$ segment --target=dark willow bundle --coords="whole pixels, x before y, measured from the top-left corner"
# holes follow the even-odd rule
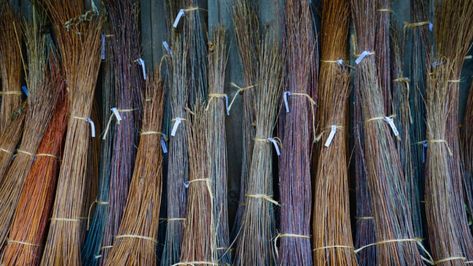
[[[66,76],[70,108],[70,117],[68,124],[63,156],[58,180],[57,189],[47,240],[41,263],[43,265],[80,265],[81,223],[80,217],[84,202],[84,192],[86,181],[87,160],[89,141],[91,130],[90,117],[97,77],[100,66],[100,43],[102,28],[102,17],[91,11],[86,12],[85,7],[82,0],[43,0],[43,4],[47,9],[51,17]]]
[[[470,88],[463,120],[463,125],[461,129],[461,145],[462,149],[461,150],[462,160],[464,167],[464,179],[472,181],[473,175],[473,82]],[[471,187],[467,186],[468,182],[465,185],[465,190],[472,189]]]
[[[62,82],[63,82],[59,67],[52,49],[46,46],[46,39],[40,29],[44,24],[44,20],[36,11],[33,15],[33,22],[26,24],[25,31],[26,46],[28,54],[27,73],[26,79],[29,90],[28,107],[22,140],[16,155],[13,161],[0,184],[0,200],[2,203],[0,206],[0,246],[4,245],[8,232],[23,185],[25,179],[32,165],[35,158],[36,151],[47,128],[53,112],[60,92],[63,87]]]
[[[112,154],[113,135],[113,131],[110,131],[105,139],[101,143],[100,157],[99,174],[99,190],[96,201],[88,211],[90,216],[93,207],[95,210],[89,224],[86,238],[81,251],[82,262],[86,265],[97,265],[101,256],[101,245],[105,228],[105,224],[108,216],[108,209],[110,169],[110,162]],[[109,56],[106,61],[102,63],[102,67],[104,79],[102,86],[101,96],[102,100],[101,107],[101,113],[102,121],[107,121],[110,117],[111,108],[114,107],[114,93],[113,89],[114,79],[113,63]],[[111,42],[107,42],[106,50],[106,54],[110,55],[111,46]]]
[[[111,38],[112,46],[112,54],[114,69],[114,91],[117,110],[123,120],[115,126],[113,137],[113,151],[110,166],[110,176],[108,204],[108,216],[102,243],[102,261],[106,261],[107,254],[118,231],[124,210],[128,193],[129,184],[132,176],[136,153],[135,145],[139,132],[141,105],[140,101],[143,85],[143,74],[135,60],[140,59],[139,10],[138,2],[133,0],[118,1],[114,0],[105,1],[107,9],[113,38]]]
[[[353,248],[353,243],[350,220],[348,181],[347,143],[346,138],[347,126],[347,107],[348,101],[350,72],[338,60],[345,60],[347,55],[347,45],[349,14],[349,3],[345,0],[330,1],[326,0],[323,4],[322,27],[322,61],[318,92],[320,122],[324,144],[320,149],[316,167],[314,210],[312,217],[313,229],[314,265],[357,265],[355,254]]]
[[[368,183],[370,192],[376,231],[376,242],[371,244],[376,246],[378,265],[422,265],[421,257],[417,249],[411,222],[411,216],[403,185],[404,178],[399,156],[396,147],[392,129],[387,122],[390,121],[385,112],[383,95],[379,84],[374,56],[375,36],[376,27],[372,24],[372,19],[376,14],[376,1],[368,0],[351,0],[357,41],[357,53],[366,55],[357,59],[357,64],[355,80],[355,88],[360,91],[360,100],[358,104],[362,105],[362,109],[364,128],[364,154],[366,159]]]
[[[435,262],[447,265],[464,265],[464,261],[472,259],[473,244],[467,222],[467,218],[463,203],[463,188],[460,174],[458,153],[457,124],[453,125],[453,121],[457,121],[458,111],[458,101],[459,79],[464,59],[469,48],[473,37],[473,6],[468,0],[454,1],[436,1],[435,46],[434,62],[431,67],[431,72],[428,76],[428,87],[426,93],[427,132],[427,142],[429,146],[427,153],[426,184],[425,196],[426,200],[426,212],[429,240]],[[459,31],[451,31],[455,27]]]
[[[391,0],[377,0],[376,3],[377,10],[376,11],[376,25],[375,48],[376,52],[375,56],[380,87],[383,93],[385,112],[386,114],[390,114],[392,101],[391,82],[391,47],[390,43],[391,13],[393,12],[391,8]]]
[[[38,149],[38,153],[24,184],[19,200],[10,230],[9,236],[2,260],[2,263],[6,265],[38,265],[40,262],[45,239],[47,226],[50,216],[56,189],[56,184],[62,145],[68,118],[68,106],[66,100],[60,100],[53,117]]]
[[[259,49],[260,55],[259,59],[260,65],[257,74],[258,85],[254,88],[255,96],[256,133],[251,166],[246,191],[245,209],[243,214],[241,228],[238,235],[238,244],[234,260],[234,265],[271,265],[275,263],[275,252],[273,244],[275,224],[274,215],[274,205],[279,204],[273,200],[273,186],[272,182],[273,174],[272,152],[277,144],[277,139],[272,138],[273,131],[276,121],[278,101],[281,94],[282,84],[282,71],[283,67],[280,49],[268,32]]]
[[[1,181],[5,173],[10,165],[14,155],[14,152],[18,144],[21,139],[23,130],[24,122],[27,111],[26,107],[19,107],[13,114],[11,122],[9,122],[4,132],[0,134],[0,181]]]
[[[2,36],[0,39],[0,76],[2,93],[0,92],[1,98],[0,121],[0,133],[6,130],[9,123],[12,119],[13,114],[21,104],[21,81],[22,69],[21,52],[22,30],[20,19],[18,17],[15,13],[11,5],[6,0],[2,0],[0,3],[0,27],[2,30]]]
[[[316,37],[313,30],[313,23],[309,3],[305,1],[291,0],[286,2],[285,26],[286,82],[287,91],[285,92],[290,110],[280,118],[280,135],[283,144],[282,149],[284,150],[279,161],[279,183],[281,210],[280,217],[280,233],[278,237],[280,243],[278,260],[281,265],[312,265],[310,230],[310,221],[312,204],[311,173],[311,157],[313,138],[315,107],[312,98],[312,92],[315,84],[311,84],[311,72],[315,67],[315,47]]]
[[[209,120],[208,125],[207,136],[209,156],[211,185],[213,193],[213,215],[215,228],[218,262],[224,264],[231,264],[231,254],[228,250],[230,242],[229,233],[228,214],[227,191],[227,152],[225,123],[226,103],[226,95],[224,94],[226,65],[227,61],[227,46],[225,38],[225,31],[223,27],[217,27],[213,33],[213,38],[209,50],[209,91],[207,111]]]
[[[133,175],[130,185],[129,192],[123,217],[117,234],[114,238],[113,246],[105,262],[105,265],[156,265],[157,260],[156,255],[156,248],[162,185],[162,157],[160,142],[162,136],[161,129],[164,106],[163,84],[157,71],[147,84],[146,99],[144,103],[144,107],[141,136],[139,143]]]
[[[260,42],[259,23],[256,11],[257,7],[255,1],[243,0],[236,0],[233,7],[233,20],[238,48],[243,70],[245,83],[237,93],[243,93],[242,136],[243,136],[242,145],[242,162],[240,184],[240,195],[238,208],[232,230],[232,238],[236,237],[241,227],[241,221],[245,207],[246,197],[246,190],[250,169],[254,143],[255,131],[254,123],[255,117],[255,93],[252,87],[256,85],[256,81],[258,66],[258,46]]]

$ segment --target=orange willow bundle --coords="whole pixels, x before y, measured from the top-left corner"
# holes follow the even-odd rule
[[[94,92],[100,64],[100,40],[102,25],[102,17],[92,11],[85,12],[85,7],[82,0],[43,0],[43,4],[47,9],[52,19],[57,43],[60,49],[66,76],[70,108],[70,117],[68,124],[63,158],[58,181],[57,189],[48,236],[41,264],[46,265],[80,265],[80,228],[81,222],[80,218],[84,202],[84,192],[86,181],[87,160],[89,139],[93,123],[89,117],[91,113]]]
[[[67,105],[65,100],[61,100],[56,109],[55,114],[52,119],[41,143],[38,149],[34,163],[26,179],[21,193],[12,224],[10,228],[10,232],[2,260],[2,264],[9,265],[38,265],[40,261],[46,235],[46,231],[56,189],[56,185],[59,162],[62,145],[68,118]]]
[[[162,177],[163,172],[162,165],[163,159],[160,142],[162,137],[161,129],[164,103],[163,88],[163,84],[158,72],[153,77],[149,79],[147,89],[143,116],[141,136],[138,148],[133,175],[131,182],[125,209],[118,232],[114,239],[113,246],[110,251],[104,265],[156,265],[157,260],[156,255],[156,249],[160,207],[161,203]]]
[[[11,222],[23,185],[24,180],[28,173],[36,156],[36,151],[46,130],[53,113],[59,93],[62,88],[62,77],[60,74],[58,63],[54,58],[56,56],[51,49],[46,46],[46,40],[40,28],[44,25],[44,21],[38,13],[33,13],[33,23],[25,25],[26,44],[28,55],[27,74],[26,79],[29,90],[28,104],[28,108],[22,140],[14,160],[0,183],[0,220],[0,246],[3,246],[7,237]],[[47,59],[49,57],[49,65]]]
[[[324,143],[319,152],[315,183],[315,192],[313,222],[314,265],[357,265],[355,254],[353,248],[353,243],[350,220],[348,180],[347,145],[346,137],[347,125],[346,109],[348,104],[349,84],[350,75],[347,67],[343,67],[343,60],[346,59],[349,15],[349,4],[347,0],[324,0],[323,5],[322,28],[322,63],[320,72],[318,93],[319,101],[319,122],[321,126]]]
[[[18,17],[15,13],[11,5],[6,0],[2,0],[0,3],[0,27],[1,31],[0,46],[0,76],[2,93],[0,92],[1,98],[0,121],[0,133],[4,131],[7,127],[12,118],[12,114],[21,105],[21,79],[22,69],[21,52],[22,30],[20,21]]]
[[[2,178],[10,165],[14,154],[15,149],[22,136],[24,122],[27,110],[25,107],[20,107],[13,113],[12,120],[8,125],[5,130],[0,136],[0,182]]]

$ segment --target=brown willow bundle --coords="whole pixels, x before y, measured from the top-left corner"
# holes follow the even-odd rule
[[[229,233],[228,213],[227,190],[227,156],[226,133],[225,121],[226,107],[226,95],[224,94],[226,65],[228,56],[227,53],[227,46],[225,38],[226,33],[224,27],[217,27],[213,32],[213,36],[211,44],[209,48],[209,91],[207,111],[209,120],[207,133],[208,149],[210,156],[209,160],[210,166],[210,180],[213,193],[213,213],[216,238],[216,245],[218,262],[222,264],[231,264],[231,254],[228,250],[230,242]]]
[[[51,121],[38,149],[38,153],[24,184],[10,229],[9,238],[2,259],[2,263],[6,265],[39,265],[46,235],[47,226],[50,216],[56,189],[57,176],[62,145],[68,118],[68,106],[66,100],[60,100],[56,108],[55,113]]]
[[[184,231],[180,262],[174,265],[217,265],[216,234],[215,218],[213,204],[214,196],[212,180],[210,179],[211,169],[209,137],[211,128],[209,126],[209,113],[205,111],[205,105],[198,98],[192,116],[189,116],[191,122],[188,126],[189,162],[189,181],[185,184],[188,189],[187,216],[184,225]]]
[[[391,53],[390,36],[391,20],[390,16],[393,11],[391,8],[391,0],[377,0],[376,3],[377,10],[376,11],[376,34],[375,39],[376,63],[380,87],[382,91],[384,100],[385,113],[390,115],[392,104],[391,77]]]
[[[24,126],[24,122],[27,111],[26,105],[25,105],[18,108],[12,115],[12,120],[8,124],[4,132],[0,134],[0,181],[1,181],[12,161],[16,147],[21,139]]]
[[[89,11],[84,14],[85,8],[82,0],[43,0],[43,4],[47,9],[52,19],[57,43],[60,49],[62,60],[66,75],[71,116],[68,122],[67,132],[64,149],[64,153],[59,175],[55,200],[46,244],[41,263],[43,265],[80,265],[81,224],[80,217],[84,202],[84,191],[86,182],[87,158],[91,128],[89,117],[91,113],[94,92],[98,73],[100,66],[100,39],[102,28],[102,18],[99,14]]]
[[[126,203],[130,181],[133,174],[136,152],[136,145],[139,135],[137,130],[140,126],[141,103],[139,99],[143,89],[143,74],[135,60],[140,59],[139,1],[129,0],[106,0],[106,4],[111,31],[113,35],[112,41],[112,53],[115,77],[115,87],[116,107],[122,118],[121,122],[114,127],[113,142],[113,151],[111,161],[108,207],[108,216],[102,243],[102,253],[101,262],[106,261],[109,250],[115,236],[118,232]]]
[[[473,255],[472,239],[467,223],[467,218],[463,203],[463,189],[459,166],[457,133],[458,125],[453,123],[458,115],[458,81],[465,57],[473,37],[473,6],[470,1],[465,0],[455,1],[449,0],[445,1],[436,1],[435,45],[434,62],[431,68],[431,72],[428,76],[428,87],[426,92],[427,142],[429,146],[427,153],[426,180],[425,196],[426,200],[426,213],[429,241],[435,262],[447,265],[463,265],[465,259],[471,260]],[[453,27],[459,31],[452,31]]]
[[[160,145],[162,120],[164,107],[163,84],[158,72],[156,72],[152,78],[148,81],[143,116],[141,137],[139,143],[136,159],[135,166],[124,213],[118,232],[114,239],[113,245],[104,265],[156,265],[157,260],[156,255],[156,248],[162,185],[162,166],[163,158]]]
[[[364,122],[364,154],[366,159],[369,189],[372,200],[373,213],[376,231],[376,243],[371,243],[377,247],[377,259],[379,265],[422,265],[421,257],[416,246],[416,239],[414,239],[410,210],[403,185],[404,179],[399,156],[391,128],[386,121],[390,121],[385,112],[383,95],[378,80],[375,59],[373,55],[375,44],[375,27],[372,22],[372,18],[376,16],[376,0],[351,0],[359,55],[363,53],[366,57],[359,57],[356,62],[358,63],[356,68],[355,85],[360,92],[360,101]]]
[[[232,238],[235,238],[239,231],[241,226],[241,221],[245,207],[246,197],[246,190],[251,164],[251,158],[253,151],[255,132],[254,121],[255,123],[255,93],[251,86],[255,86],[259,62],[258,49],[260,42],[259,22],[257,14],[257,8],[256,1],[242,0],[236,0],[233,7],[233,20],[238,48],[243,70],[245,84],[242,87],[238,92],[243,94],[242,135],[242,162],[240,182],[240,195],[238,208],[232,230]]]
[[[310,230],[310,221],[312,204],[311,173],[311,157],[313,138],[313,128],[315,112],[315,104],[312,99],[312,92],[315,85],[311,83],[311,72],[315,67],[315,48],[316,38],[313,28],[313,24],[309,2],[296,0],[286,1],[285,16],[285,35],[284,39],[286,59],[285,63],[286,67],[285,80],[287,90],[285,94],[289,110],[279,118],[279,134],[282,140],[282,147],[284,151],[281,155],[279,162],[279,185],[281,209],[280,216],[280,233],[278,237],[280,244],[278,250],[278,264],[283,265],[312,265]]]
[[[34,12],[32,22],[25,25],[25,36],[28,55],[27,72],[26,80],[29,90],[28,103],[28,107],[21,144],[13,161],[0,184],[0,221],[0,246],[3,246],[6,240],[12,219],[20,196],[24,181],[34,161],[36,151],[47,128],[56,104],[59,93],[63,88],[62,84],[63,80],[59,69],[59,65],[55,58],[55,54],[51,47],[47,47],[45,36],[40,30],[44,24],[44,18],[38,13]],[[46,60],[49,56],[50,60]]]
[[[280,49],[269,31],[265,40],[261,42],[259,50],[260,54],[259,61],[260,63],[257,76],[258,84],[255,88],[255,97],[256,133],[251,166],[246,191],[246,206],[243,214],[241,228],[238,235],[238,244],[234,260],[234,265],[275,265],[275,252],[273,244],[275,225],[274,208],[277,203],[273,198],[273,167],[272,158],[273,144],[277,146],[277,139],[272,138],[273,130],[276,122],[278,101],[281,94],[283,61]]]
[[[318,98],[320,123],[325,143],[320,149],[316,167],[314,210],[312,217],[314,257],[314,265],[357,265],[355,254],[353,248],[353,243],[350,219],[348,181],[347,144],[346,137],[347,121],[346,110],[348,102],[350,74],[347,67],[342,66],[336,60],[345,60],[347,55],[347,45],[349,14],[349,2],[345,0],[332,1],[328,0],[323,2],[322,29],[322,63],[319,79]]]
[[[0,122],[0,132],[4,132],[12,118],[11,116],[21,103],[21,83],[22,67],[21,52],[22,30],[20,19],[18,17],[15,13],[11,5],[6,0],[2,0],[0,3],[0,27],[2,30],[2,36],[0,39],[0,76],[2,93],[0,93],[1,97]]]

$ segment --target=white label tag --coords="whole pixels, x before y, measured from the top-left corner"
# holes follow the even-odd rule
[[[122,118],[117,108],[116,107],[112,107],[114,108],[111,108],[111,110],[113,114],[116,118],[117,120],[117,124],[121,124],[120,123],[122,120]]]
[[[105,60],[106,58],[106,39],[105,34],[102,33],[101,38],[101,60]]]
[[[355,61],[355,62],[357,65],[361,63],[367,56],[371,55],[372,54],[368,51],[363,51]]]
[[[268,138],[268,142],[269,140],[274,146],[275,150],[277,154],[277,156],[280,156],[281,154],[278,143],[277,142],[274,138]]]
[[[384,120],[391,128],[393,132],[393,134],[397,137],[399,137],[400,136],[399,131],[398,131],[394,122],[393,118],[389,117],[385,117]]]
[[[167,41],[163,41],[163,43],[162,43],[165,50],[166,50],[169,55],[172,55],[172,50]]]
[[[179,118],[179,117],[175,119],[175,123],[174,124],[171,132],[171,136],[175,137],[174,136],[176,135],[178,128],[182,121],[182,118]]]
[[[290,112],[288,100],[288,96],[291,96],[291,92],[287,91],[286,90],[283,94],[283,98],[286,111],[286,113],[289,113]]]
[[[185,16],[185,12],[184,9],[180,9],[173,23],[173,28],[177,28],[182,17]]]
[[[137,61],[140,66],[141,66],[143,75],[143,79],[146,80],[147,80],[147,75],[145,63],[143,59],[141,58],[140,57]]]
[[[160,142],[162,149],[163,153],[166,154],[168,153],[168,151],[167,147],[166,142],[162,137],[160,140]]]
[[[225,99],[226,111],[226,115],[229,116],[230,116],[229,100],[228,95],[225,95]]]
[[[330,133],[324,145],[326,147],[330,147],[331,143],[332,143],[337,131],[337,126],[333,125],[332,124]]]
[[[87,121],[90,125],[91,133],[91,137],[94,138],[96,137],[96,134],[95,125],[91,118],[87,118]]]

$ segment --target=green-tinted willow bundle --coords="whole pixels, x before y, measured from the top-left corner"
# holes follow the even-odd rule
[[[62,61],[66,75],[68,96],[70,107],[70,116],[68,124],[62,162],[58,179],[57,188],[48,235],[41,263],[43,265],[80,265],[81,223],[80,219],[84,202],[84,191],[86,182],[87,160],[89,141],[93,124],[90,118],[98,72],[100,67],[100,43],[103,19],[100,15],[92,11],[86,11],[82,0],[45,0],[41,3],[46,7],[51,17],[57,43],[60,49]]]
[[[113,131],[109,131],[107,136],[101,143],[100,157],[99,174],[99,191],[94,206],[88,208],[95,208],[95,211],[88,226],[87,235],[81,251],[82,262],[86,265],[97,265],[101,256],[101,245],[106,222],[108,215],[109,184],[110,174],[110,162],[112,154]],[[110,56],[108,56],[104,63],[102,63],[102,67],[104,79],[102,86],[101,96],[102,100],[101,106],[102,111],[101,113],[102,121],[107,121],[110,117],[110,111],[114,106],[114,93],[112,84],[114,84],[114,78],[113,63]],[[111,42],[106,42],[106,55],[109,55],[111,51]]]
[[[243,70],[245,84],[239,86],[243,87],[237,93],[243,93],[242,136],[242,162],[240,182],[240,195],[238,208],[232,230],[232,238],[236,237],[241,227],[241,221],[245,207],[246,197],[246,189],[251,163],[251,158],[253,151],[255,132],[254,124],[255,112],[255,93],[252,87],[256,86],[256,81],[258,66],[258,46],[260,42],[259,22],[256,11],[257,9],[256,1],[242,0],[236,0],[233,7],[233,20],[238,48]]]
[[[434,261],[446,265],[464,265],[464,261],[472,259],[473,244],[467,222],[467,218],[463,202],[463,189],[459,166],[458,149],[458,125],[452,122],[457,120],[458,112],[458,101],[459,79],[464,59],[469,48],[473,37],[473,5],[468,0],[454,1],[435,1],[435,51],[431,68],[431,72],[428,76],[428,86],[426,92],[427,133],[427,142],[429,146],[427,153],[426,180],[425,196],[426,200],[426,213],[429,241]],[[459,31],[451,31],[452,27]]]
[[[376,20],[376,25],[375,48],[376,52],[375,56],[380,87],[383,94],[385,110],[386,114],[390,114],[392,101],[391,80],[391,47],[390,43],[391,13],[393,12],[391,8],[391,0],[377,0],[376,3],[377,7]]]
[[[237,248],[234,260],[234,265],[275,265],[275,252],[273,242],[275,230],[274,209],[277,203],[273,198],[273,172],[272,153],[273,149],[279,150],[277,138],[273,138],[273,131],[276,121],[278,102],[281,95],[283,63],[280,48],[269,32],[259,48],[260,55],[259,60],[260,64],[257,74],[258,85],[254,88],[255,96],[256,133],[251,166],[246,191],[246,205],[242,219],[241,228],[237,237],[238,241]]]
[[[463,125],[461,129],[461,148],[462,162],[464,166],[464,176],[465,180],[472,182],[473,174],[473,82],[470,88],[467,102],[463,121]],[[465,184],[465,190],[472,190],[473,188],[466,183]]]
[[[11,227],[6,247],[3,256],[2,263],[6,265],[39,265],[46,235],[47,226],[50,216],[56,189],[56,184],[62,145],[68,118],[68,107],[67,102],[63,98],[58,104],[52,119],[38,149],[38,153],[24,184],[19,200]]]
[[[147,85],[146,98],[144,102],[144,108],[141,134],[136,159],[135,166],[124,213],[117,235],[114,238],[113,245],[105,262],[105,265],[156,265],[157,260],[156,255],[156,248],[162,185],[162,155],[160,141],[162,137],[161,128],[164,103],[163,84],[157,71],[154,76],[150,78]]]
[[[2,0],[0,3],[0,27],[2,30],[0,41],[0,76],[2,93],[0,92],[1,98],[0,121],[0,132],[3,132],[7,127],[12,118],[11,116],[21,103],[21,82],[22,68],[21,53],[22,29],[20,20],[13,10],[11,5],[6,0]]]
[[[4,132],[0,134],[0,182],[11,164],[16,147],[21,139],[23,130],[24,122],[27,111],[27,107],[21,106],[13,113],[12,119],[8,124]]]
[[[113,38],[109,39],[112,43],[112,54],[114,69],[116,108],[122,119],[114,128],[113,141],[113,151],[110,166],[110,176],[108,206],[108,216],[102,243],[102,261],[106,261],[107,254],[118,231],[124,210],[130,181],[132,176],[136,153],[135,145],[139,134],[138,130],[140,123],[141,104],[139,98],[142,92],[143,84],[143,78],[147,73],[143,73],[136,61],[140,59],[139,10],[139,2],[132,0],[119,1],[113,0],[106,0],[106,4]]]
[[[224,92],[225,84],[225,77],[227,58],[227,46],[225,38],[225,31],[223,27],[217,27],[213,33],[213,37],[209,51],[209,90],[207,111],[209,120],[207,133],[208,149],[210,156],[209,160],[210,166],[210,177],[213,194],[213,213],[217,246],[218,262],[222,264],[231,264],[231,254],[228,250],[230,242],[229,235],[227,191],[227,152],[225,119],[227,103]]]
[[[44,21],[38,13],[34,12],[32,22],[26,24],[25,33],[26,45],[28,56],[26,81],[29,88],[28,107],[21,144],[13,161],[0,184],[0,200],[2,203],[0,206],[0,245],[3,246],[7,237],[10,226],[23,185],[25,179],[32,165],[35,158],[36,151],[47,128],[56,104],[57,99],[62,87],[62,77],[59,69],[59,65],[51,48],[47,47],[45,35],[40,30],[43,25]]]
[[[364,154],[366,159],[368,184],[370,192],[376,232],[376,242],[371,244],[376,245],[378,265],[422,265],[421,257],[417,249],[413,233],[411,215],[403,184],[404,179],[400,159],[396,148],[394,135],[397,133],[393,125],[392,118],[385,113],[383,94],[379,84],[375,59],[375,32],[376,28],[372,21],[376,14],[377,1],[369,0],[351,0],[357,41],[357,52],[355,86],[360,92],[360,101],[364,122]]]
[[[330,1],[323,1],[322,30],[322,62],[319,80],[318,96],[319,102],[319,122],[322,130],[323,144],[320,148],[316,168],[314,206],[312,219],[314,258],[314,265],[357,265],[355,254],[353,248],[353,243],[350,220],[348,181],[347,143],[346,139],[347,123],[346,111],[348,102],[350,74],[347,67],[342,66],[347,56],[347,45],[349,14],[349,2],[345,0]]]
[[[281,210],[280,215],[280,233],[278,237],[280,245],[278,249],[280,265],[312,265],[312,256],[310,232],[310,221],[312,205],[311,170],[311,157],[313,138],[313,129],[315,104],[312,99],[312,92],[315,84],[311,84],[311,71],[315,66],[315,47],[316,37],[313,30],[313,24],[311,10],[307,1],[290,0],[286,2],[285,17],[285,42],[286,86],[287,90],[284,94],[287,106],[286,113],[280,117],[280,136],[282,140],[282,148],[283,152],[279,161],[279,183]]]

